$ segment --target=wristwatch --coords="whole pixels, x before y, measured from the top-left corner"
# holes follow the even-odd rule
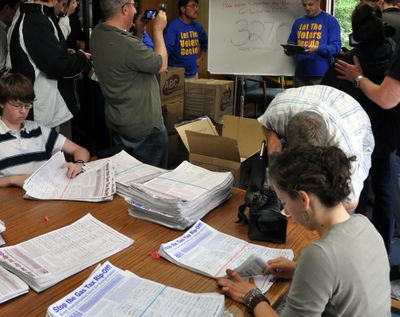
[[[254,288],[248,292],[244,297],[244,303],[246,307],[246,310],[250,315],[254,315],[254,310],[257,305],[261,302],[266,302],[270,305],[269,301],[268,300],[264,295],[259,288]]]
[[[359,88],[360,82],[361,79],[365,77],[362,75],[358,75],[354,80],[354,86],[357,88]]]

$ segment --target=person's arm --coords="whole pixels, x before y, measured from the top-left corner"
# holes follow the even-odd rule
[[[207,34],[201,25],[199,25],[199,39],[200,49],[200,53],[203,52],[207,52],[208,50],[208,38]]]
[[[70,179],[76,176],[83,171],[82,170],[85,161],[86,162],[89,160],[90,156],[89,152],[84,148],[75,143],[70,140],[67,139],[64,144],[62,148],[62,151],[69,154],[73,156],[75,162],[71,162],[65,163],[63,167],[68,167],[67,175]]]
[[[24,24],[23,33],[25,43],[29,51],[30,56],[39,69],[50,79],[57,79],[74,76],[80,73],[87,64],[89,55],[86,54],[80,51],[76,51],[75,54],[69,54],[61,42],[57,38],[50,26],[43,23],[34,23],[33,21],[27,20]],[[41,43],[44,45],[37,45],[37,43]]]
[[[270,155],[274,152],[282,152],[283,149],[282,144],[276,132],[272,130],[266,129],[268,128],[263,127],[263,131],[267,141],[267,147],[268,155]]]
[[[246,294],[256,287],[252,278],[247,281],[243,280],[238,273],[232,270],[228,269],[226,274],[232,279],[217,279],[217,285],[220,292],[230,297],[237,302],[246,304]],[[274,278],[280,278],[289,279],[293,276],[296,266],[295,262],[283,257],[280,257],[269,261],[263,271],[263,274],[272,274]],[[269,304],[269,302],[262,301],[256,305],[253,312],[255,317],[262,316],[266,317],[271,316],[278,316],[278,315]]]
[[[256,287],[252,278],[247,281],[243,280],[238,273],[232,270],[227,270],[227,274],[231,279],[218,279],[217,284],[219,292],[228,296],[234,300],[240,303],[245,304],[245,297],[252,289],[256,288]],[[263,301],[257,304],[254,308],[253,313],[255,317],[274,317],[279,316],[268,303],[269,302]]]
[[[400,101],[400,81],[397,80],[389,76],[385,76],[385,77],[381,85],[377,85],[365,77],[360,77],[358,76],[363,76],[363,71],[359,62],[356,56],[354,56],[354,66],[341,60],[337,61],[335,65],[335,68],[339,75],[338,78],[347,80],[353,83],[357,77],[359,77],[359,87],[366,96],[382,108],[385,109],[390,109],[396,106]]]
[[[264,274],[272,274],[274,279],[282,278],[283,279],[290,279],[293,277],[296,267],[296,262],[294,261],[288,260],[287,258],[283,257],[278,257],[278,258],[268,261],[266,266],[263,271]]]
[[[168,60],[166,47],[165,45],[163,32],[166,26],[167,22],[167,17],[165,12],[161,10],[160,10],[154,20],[153,31],[153,33],[154,51],[160,55],[162,59],[162,65],[159,71],[160,73],[166,71],[168,67]]]
[[[9,187],[11,186],[22,187],[25,180],[30,175],[14,175],[10,176],[0,177],[0,187]]]

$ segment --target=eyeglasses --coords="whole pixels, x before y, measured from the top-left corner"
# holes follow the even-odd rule
[[[188,7],[194,9],[198,9],[199,7],[199,5],[197,4],[190,4],[192,5],[187,5],[184,7]]]
[[[14,103],[12,102],[8,102],[8,104],[14,108],[14,109],[19,110],[19,111],[24,109],[25,110],[30,110],[33,106],[32,104],[19,102]]]

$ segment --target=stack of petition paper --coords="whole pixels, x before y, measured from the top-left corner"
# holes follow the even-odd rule
[[[134,183],[129,188],[129,194],[128,203],[132,206],[129,210],[130,214],[135,217],[155,222],[168,227],[182,230],[190,226],[230,197],[233,184],[233,175],[229,172],[213,172],[184,161],[176,169],[160,175],[142,184]]]
[[[129,271],[124,271],[107,262],[95,270],[92,274],[82,285],[48,308],[47,317],[79,316],[84,317],[134,316],[183,317],[201,317],[205,316],[224,317],[224,296],[214,293],[194,294],[141,278]]]
[[[21,295],[29,291],[28,285],[15,275],[0,266],[0,304],[10,299]]]
[[[262,273],[267,261],[280,257],[285,257],[292,261],[294,256],[293,251],[289,249],[281,249],[271,248],[249,243],[245,241],[223,233],[216,230],[199,220],[195,225],[190,228],[187,232],[180,237],[176,239],[161,245],[159,251],[160,255],[173,263],[201,274],[215,278],[226,277],[226,269],[235,269],[242,277],[253,277],[258,288],[265,292],[269,289],[273,282],[271,275],[263,275]]]
[[[5,226],[4,222],[0,220],[0,233],[4,232],[5,230]],[[5,244],[5,242],[1,235],[0,236],[0,246],[4,244]]]
[[[54,155],[28,178],[24,181],[23,189],[26,191],[25,198],[53,200],[71,200],[95,202],[107,200],[112,200],[113,195],[116,191],[114,168],[110,162],[104,162],[96,167],[71,179],[67,177],[67,168],[61,168],[66,163],[64,155],[61,151]]]
[[[0,248],[0,265],[18,276],[37,292],[42,291],[64,279],[124,249],[133,243],[134,241],[101,222],[89,214],[69,226],[50,232],[14,246]]]
[[[111,157],[90,162],[86,163],[84,168],[86,172],[87,171],[94,169],[108,161],[110,161],[115,167],[115,172],[116,190],[119,195],[126,197],[129,195],[129,186],[134,183],[143,183],[163,173],[167,172],[167,170],[152,166],[141,162],[122,150],[122,151]]]

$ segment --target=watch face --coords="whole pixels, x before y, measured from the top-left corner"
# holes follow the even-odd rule
[[[364,77],[361,75],[359,75],[355,78],[354,83],[355,87],[359,88],[359,86],[360,80]]]

